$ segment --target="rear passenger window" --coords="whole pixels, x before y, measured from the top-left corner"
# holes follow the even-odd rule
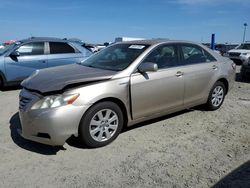
[[[71,53],[75,53],[75,52],[74,48],[69,45],[69,44],[62,42],[51,42],[49,43],[50,47],[50,54],[58,54]]]
[[[147,59],[144,59],[143,63],[146,62],[150,62],[155,63],[157,64],[159,69],[163,68],[172,67],[178,66],[178,60],[177,49],[175,46],[171,45],[164,45],[159,47],[158,47],[151,52],[146,58]]]
[[[181,46],[181,50],[183,55],[183,60],[184,60],[183,64],[193,64],[204,63],[213,61],[217,60],[215,58],[199,46],[191,45],[186,44]]]
[[[16,51],[19,52],[20,56],[38,55],[43,55],[44,53],[44,42],[34,42],[26,44],[25,44],[19,47]]]

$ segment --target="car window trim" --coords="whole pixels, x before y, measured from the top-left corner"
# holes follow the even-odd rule
[[[45,41],[45,54],[48,55],[50,54],[49,41]]]

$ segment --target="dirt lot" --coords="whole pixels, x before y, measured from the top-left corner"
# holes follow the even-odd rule
[[[207,112],[197,108],[188,110],[138,125],[131,129],[124,131],[111,145],[97,149],[90,149],[82,148],[73,138],[63,147],[50,147],[22,139],[17,133],[17,129],[20,125],[18,115],[18,96],[19,90],[8,89],[8,91],[0,91],[0,188],[15,187],[137,187],[209,187],[213,186],[218,187],[250,187],[250,84],[237,81],[231,91],[227,96],[221,109],[213,112]]]

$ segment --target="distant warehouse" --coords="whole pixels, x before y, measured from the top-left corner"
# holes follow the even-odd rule
[[[129,41],[142,40],[147,40],[144,38],[140,38],[126,37],[117,37],[116,39],[115,37],[115,42],[120,42]]]

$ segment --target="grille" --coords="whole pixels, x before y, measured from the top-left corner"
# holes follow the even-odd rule
[[[31,92],[26,89],[22,89],[19,95],[19,109],[23,111],[24,111],[30,108],[34,102],[38,101],[41,97],[39,94],[32,92]]]
[[[28,104],[30,103],[32,99],[30,98],[28,98],[21,96],[19,102],[19,107],[20,109],[24,109],[27,105]]]
[[[241,53],[232,52],[228,54],[231,55],[229,56],[236,57],[240,56]]]

